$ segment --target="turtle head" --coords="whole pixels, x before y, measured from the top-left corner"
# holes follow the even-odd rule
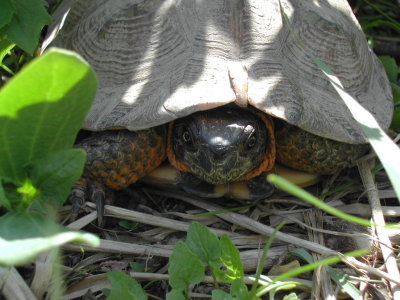
[[[200,179],[213,184],[221,184],[234,181],[240,179],[251,170],[258,167],[263,161],[270,142],[268,131],[263,121],[255,114],[250,111],[238,107],[224,106],[211,110],[198,112],[187,117],[178,120],[173,123],[170,135],[170,143],[176,160],[185,166]]]

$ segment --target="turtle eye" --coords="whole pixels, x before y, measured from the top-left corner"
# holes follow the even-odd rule
[[[182,135],[182,138],[185,143],[189,145],[193,144],[192,143],[192,139],[190,133],[188,131],[184,131]]]
[[[256,142],[257,140],[255,135],[251,135],[248,139],[246,145],[246,146],[248,150],[252,148],[256,145]]]

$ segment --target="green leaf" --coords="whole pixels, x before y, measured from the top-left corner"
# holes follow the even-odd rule
[[[181,290],[177,290],[173,289],[168,293],[166,295],[166,300],[186,300],[186,298],[183,294]]]
[[[381,56],[379,57],[385,69],[388,76],[389,81],[393,83],[397,83],[398,73],[399,72],[398,67],[394,58],[387,56]]]
[[[359,289],[356,288],[349,280],[349,275],[346,274],[340,271],[336,270],[331,267],[327,267],[327,271],[329,275],[336,283],[339,286],[349,295],[354,299],[362,299],[362,295]]]
[[[81,127],[85,116],[90,107],[95,94],[97,83],[95,75],[89,65],[79,56],[73,52],[59,49],[52,49],[40,57],[34,60],[8,82],[0,92],[0,178],[5,178],[10,181],[23,183],[27,175],[24,168],[27,164],[44,156],[44,154],[72,147],[77,133]]]
[[[243,281],[242,279],[237,279],[233,281],[231,286],[230,293],[233,296],[238,299],[250,299],[252,298],[248,298],[251,296],[246,285]]]
[[[38,190],[40,194],[38,198],[42,201],[47,201],[62,205],[70,193],[72,184],[79,179],[83,171],[86,155],[85,151],[81,149],[67,149],[53,152],[28,164],[28,172],[33,184]]]
[[[289,252],[290,255],[294,255],[299,257],[305,261],[310,264],[314,262],[312,255],[309,252],[302,248],[295,248]]]
[[[119,271],[111,271],[106,275],[112,286],[110,294],[107,296],[106,300],[118,300],[122,299],[127,300],[147,300],[148,298],[145,292],[139,283],[134,279],[129,276],[123,272]]]
[[[4,38],[0,38],[0,64],[1,66],[4,58],[15,45],[15,44],[10,41],[9,40]]]
[[[46,2],[42,0],[14,0],[15,8],[15,13],[7,26],[5,27],[3,32],[7,35],[7,38],[16,44],[25,51],[31,55],[33,55],[38,43],[41,31],[45,24],[50,24],[52,20],[45,8]]]
[[[400,131],[400,86],[399,86],[396,84],[392,83],[391,85],[393,94],[393,100],[395,104],[394,115],[393,113],[392,121],[390,126],[393,130],[398,131]]]
[[[0,246],[1,250],[0,257],[0,266],[11,266],[22,265],[33,261],[37,256],[54,248],[70,242],[83,242],[95,247],[99,245],[99,239],[92,234],[70,231],[46,219],[42,215],[32,212],[30,213],[8,213],[0,218]]]
[[[131,270],[135,272],[146,272],[145,266],[141,263],[135,262],[130,262],[129,265]]]
[[[300,299],[297,295],[296,293],[290,293],[289,295],[285,295],[283,299],[284,300],[300,300]]]
[[[8,0],[2,0],[0,3],[0,28],[1,28],[10,23],[11,20],[16,11],[15,3],[14,2],[16,1]],[[1,44],[1,40],[0,42]]]
[[[221,253],[219,262],[214,268],[213,266],[213,271],[217,278],[219,280],[226,283],[231,283],[233,280],[244,277],[243,265],[240,257],[240,253],[233,243],[228,235],[225,234],[220,237]],[[223,266],[225,270],[220,269],[221,266]]]
[[[192,222],[189,227],[186,242],[191,251],[197,255],[200,259],[204,266],[210,265],[214,262],[218,262],[221,255],[221,246],[219,241],[217,235],[210,230],[205,226],[197,222]]]
[[[231,295],[221,290],[214,289],[212,292],[212,300],[233,300],[238,299],[231,296]]]
[[[118,225],[128,230],[134,230],[138,228],[140,224],[141,223],[128,221],[124,220],[122,220],[118,222]]]
[[[4,190],[2,181],[0,179],[0,207],[3,207],[7,209],[8,210],[10,210],[12,206],[11,203],[11,202],[8,198]]]
[[[169,279],[169,283],[172,288],[181,291],[187,288],[191,284],[195,284],[200,283],[204,278],[205,274],[205,269],[197,255],[192,252],[189,248],[186,243],[181,241],[176,244],[173,252],[169,260],[169,265],[168,272],[170,277]]]
[[[10,212],[0,217],[0,238],[7,240],[23,239],[50,236],[55,234],[66,230],[65,228],[51,221],[50,221],[41,214],[31,211],[33,212]]]

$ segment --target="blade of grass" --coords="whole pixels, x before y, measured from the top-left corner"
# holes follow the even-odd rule
[[[318,267],[323,266],[334,264],[339,262],[343,259],[342,258],[338,256],[332,256],[320,261],[309,264],[285,273],[280,275],[273,279],[273,282],[275,282],[283,280],[290,277],[294,277],[303,273],[311,271]],[[366,249],[359,249],[361,250],[357,250],[349,252],[344,254],[344,256],[351,257],[358,257],[366,254],[370,251]]]
[[[255,294],[261,274],[264,268],[266,261],[268,252],[272,244],[275,239],[276,233],[286,224],[282,221],[274,230],[273,232],[268,239],[267,243],[265,244],[261,259],[258,265],[254,282],[251,289],[251,293]]]
[[[397,196],[400,202],[400,150],[398,147],[381,128],[372,114],[361,105],[350,95],[346,92],[338,77],[334,75],[331,69],[322,61],[313,54],[307,51],[301,40],[296,34],[293,29],[290,21],[288,17],[285,13],[280,2],[280,7],[282,15],[297,43],[326,76],[341,98],[344,101],[354,118],[358,123],[367,137],[369,142],[379,158],[386,171],[393,186]]]

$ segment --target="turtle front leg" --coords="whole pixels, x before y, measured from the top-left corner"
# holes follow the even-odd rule
[[[209,183],[200,179],[191,173],[180,171],[176,171],[179,173],[176,185],[182,189],[186,192],[192,195],[209,198],[217,198],[221,197],[225,195],[227,191],[226,185],[222,184],[217,184],[219,185]]]
[[[76,217],[80,208],[87,198],[97,203],[98,219],[101,225],[106,197],[106,188],[117,190],[125,188],[150,172],[157,168],[166,157],[166,131],[165,127],[157,127],[149,129],[133,132],[126,130],[112,130],[94,133],[89,137],[78,142],[75,147],[84,149],[87,154],[84,173],[81,179],[77,181],[72,190],[70,197],[73,206],[72,213],[72,218]]]
[[[269,183],[266,179],[267,173],[263,173],[260,175],[244,181],[239,181],[222,184],[212,184],[200,179],[191,173],[185,172],[180,172],[177,185],[188,193],[202,197],[213,198],[218,198],[224,196],[231,198],[250,200],[258,200],[267,198],[272,195],[275,190],[275,186]]]
[[[267,172],[265,172],[260,175],[244,181],[235,182],[231,184],[229,194],[236,198],[250,200],[256,200],[265,199],[269,197],[274,193],[276,189],[274,185],[273,185],[267,181]]]

